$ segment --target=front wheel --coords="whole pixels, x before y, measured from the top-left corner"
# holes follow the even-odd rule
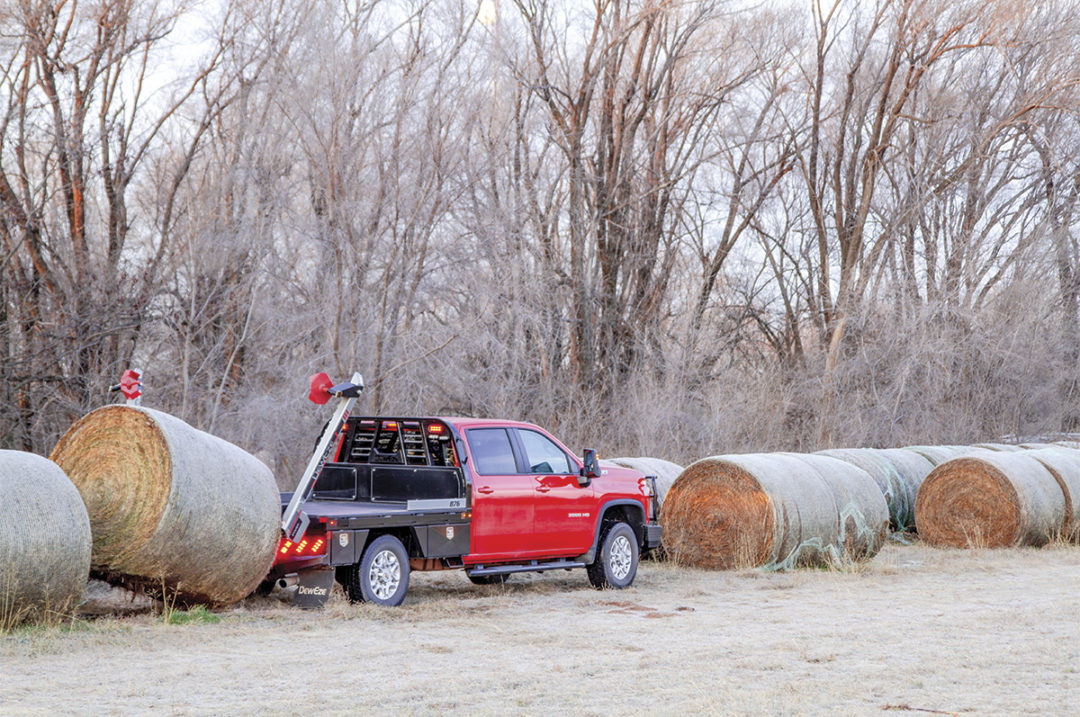
[[[351,572],[346,589],[351,602],[370,602],[384,606],[396,606],[402,603],[408,588],[410,570],[408,556],[402,542],[392,535],[382,535],[375,539],[366,549],[360,562]]]
[[[594,562],[586,567],[590,582],[597,589],[613,588],[621,589],[630,585],[635,577],[638,564],[639,552],[636,535],[631,527],[626,522],[618,522],[610,525],[602,534],[600,550]]]

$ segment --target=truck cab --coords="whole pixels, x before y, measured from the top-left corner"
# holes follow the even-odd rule
[[[640,554],[657,546],[661,540],[654,478],[623,468],[600,464],[590,450],[580,459],[540,426],[517,421],[445,417],[364,416],[344,419],[326,459],[301,505],[309,523],[302,539],[282,540],[270,579],[299,582],[298,602],[323,603],[334,578],[340,582],[351,600],[397,605],[405,598],[410,570],[463,569],[474,583],[504,582],[512,573],[585,567],[591,583],[598,588],[623,588],[633,582]],[[283,506],[293,495],[283,494]]]

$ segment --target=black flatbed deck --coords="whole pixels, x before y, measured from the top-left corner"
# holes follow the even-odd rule
[[[468,523],[469,519],[464,507],[450,507],[428,508],[411,506],[407,503],[313,500],[304,503],[304,511],[313,522],[324,518],[328,524],[333,521],[336,529],[369,529],[375,527],[417,526],[456,523]]]

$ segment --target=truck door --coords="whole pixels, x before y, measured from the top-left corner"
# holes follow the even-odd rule
[[[534,530],[537,547],[546,553],[569,556],[586,552],[593,543],[596,520],[593,487],[589,486],[582,487],[578,482],[579,468],[576,462],[558,445],[542,433],[527,429],[515,429],[521,450],[533,479],[535,506]]]
[[[506,428],[472,428],[465,431],[471,458],[471,468],[474,473],[472,492],[471,550],[468,560],[474,562],[525,557],[534,552],[534,525],[535,485],[531,476],[521,474],[513,451],[510,434]]]

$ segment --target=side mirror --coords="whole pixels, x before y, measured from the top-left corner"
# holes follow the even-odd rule
[[[600,468],[595,449],[584,449],[583,465],[578,481],[580,486],[587,486],[592,479],[600,476]]]

